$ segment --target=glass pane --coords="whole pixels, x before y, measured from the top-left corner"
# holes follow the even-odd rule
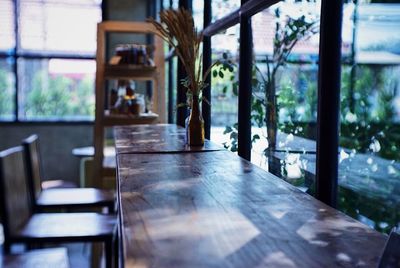
[[[400,216],[400,155],[399,151],[400,137],[400,77],[400,52],[398,44],[400,44],[400,30],[398,26],[400,19],[400,4],[361,4],[354,8],[356,14],[350,17],[355,20],[354,59],[355,65],[343,65],[342,70],[340,142],[339,155],[339,209],[379,231],[388,233],[394,226],[399,226]]]
[[[239,25],[230,28],[223,34],[216,35],[211,38],[212,48],[212,61],[221,60],[230,68],[224,68],[223,65],[213,67],[211,74],[211,124],[211,140],[220,144],[224,144],[233,152],[237,152],[237,131],[238,109],[238,71],[239,31]]]
[[[253,141],[252,162],[293,184],[305,191],[312,192],[315,178],[317,102],[317,90],[319,39],[318,33],[319,13],[319,6],[315,3],[302,2],[298,3],[280,3],[260,12],[252,17],[253,42],[255,57],[253,69],[253,82],[252,125]]]
[[[203,29],[204,19],[203,10],[204,12],[204,1],[193,1],[193,16],[195,24],[195,25],[199,31]]]
[[[93,120],[94,116],[94,92],[95,60],[76,60],[54,59],[35,60],[19,59],[18,64],[19,92],[19,116],[21,120]]]
[[[392,53],[391,56],[394,56],[399,63],[399,57],[400,51],[399,47],[400,41],[400,29],[399,25],[400,21],[400,4],[361,4],[357,7],[356,34],[356,41],[357,49],[362,60],[363,52],[376,52],[378,51]],[[394,54],[397,54],[397,58]]]
[[[31,51],[39,53],[49,53],[94,54],[96,50],[96,32],[97,22],[101,21],[101,9],[98,1],[64,1],[20,0],[20,7],[19,25],[20,29],[20,45],[21,51]]]
[[[240,0],[213,0],[212,3],[212,21],[218,20],[219,19],[225,16],[234,11],[240,7]]]
[[[175,9],[179,8],[179,0],[172,0],[172,8]]]
[[[9,59],[5,59],[1,58],[0,61],[0,121],[6,121],[15,119],[14,111],[15,107],[15,78],[14,74],[12,70],[12,61]]]
[[[9,50],[14,49],[15,45],[15,34],[14,27],[15,29],[14,20],[14,5],[12,0],[2,0],[0,3],[0,50],[5,50],[5,51]]]
[[[167,9],[169,9],[170,5],[170,1],[168,0],[162,0],[162,6],[164,10]]]

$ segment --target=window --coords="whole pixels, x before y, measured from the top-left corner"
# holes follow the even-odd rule
[[[251,18],[253,43],[252,78],[252,106],[251,117],[253,142],[252,146],[251,159],[253,163],[306,190],[312,187],[312,180],[307,179],[306,174],[315,173],[315,144],[315,135],[311,134],[315,128],[317,113],[317,83],[319,38],[318,34],[319,6],[315,3],[279,3],[257,13]],[[212,120],[213,128],[211,134],[213,140],[217,142],[221,141],[233,151],[237,151],[238,135],[237,123],[238,101],[238,75],[236,70],[224,79],[217,76],[213,79],[212,88],[213,95]],[[234,59],[239,59],[239,24],[226,30],[223,35],[214,35],[212,41],[214,55],[216,50],[225,51]],[[270,149],[267,128],[269,95],[273,88],[275,92],[276,110],[276,145],[269,154]],[[293,31],[298,38],[292,39],[288,37]],[[289,29],[290,23],[299,27]],[[284,38],[292,40],[284,45]],[[289,48],[291,52],[287,55],[283,52]],[[226,110],[218,110],[222,106]],[[236,67],[240,64],[236,61]],[[302,18],[303,13],[306,17]]]
[[[389,233],[392,227],[399,225],[400,163],[399,145],[400,141],[400,81],[399,77],[400,65],[400,30],[398,26],[400,21],[400,4],[366,3],[362,2],[356,5],[350,4],[349,16],[354,26],[353,54],[349,63],[343,62],[342,69],[341,100],[340,114],[341,118],[339,144],[339,182],[338,201],[339,209],[375,229],[379,231]]]
[[[398,74],[400,69],[400,51],[399,4],[392,4],[361,1],[357,3],[344,1],[341,51],[342,75],[340,94],[340,130],[338,154],[338,209],[381,232],[388,233],[392,227],[399,226],[400,182],[399,148],[400,96],[400,82]],[[316,161],[318,84],[320,2],[296,1],[294,3],[281,2],[252,16],[253,51],[252,82],[253,99],[251,105],[252,135],[253,139],[251,161],[310,194],[315,194]],[[237,90],[237,72],[235,68],[228,74],[216,72],[212,80],[212,124],[211,139],[216,142],[225,142],[232,151],[237,151],[238,147],[237,108],[237,98],[233,92]],[[266,89],[266,77],[273,67],[278,42],[284,31],[292,33],[304,26],[303,21],[297,21],[290,27],[288,18],[295,19],[307,14],[311,16],[306,21],[315,21],[315,30],[306,39],[296,34],[299,39],[289,56],[275,74],[274,91]],[[213,58],[220,58],[223,53],[238,60],[238,24],[212,36]],[[275,95],[277,137],[274,149],[269,143],[269,133],[265,126],[266,103],[271,103],[266,94]],[[213,8],[223,6],[227,1],[213,1]],[[267,148],[272,151],[265,158],[265,152]],[[278,7],[282,13],[277,14]],[[258,97],[262,102],[257,103]]]
[[[233,64],[231,69],[221,69],[214,66],[211,77],[211,100],[212,104],[211,109],[211,140],[217,143],[223,144],[230,147],[232,151],[236,152],[237,148],[237,133],[238,103],[238,81],[239,47],[239,38],[240,26],[236,25],[211,37],[212,53],[212,61],[220,60],[225,58],[230,60]],[[240,1],[234,1],[214,0],[212,3],[212,23],[240,7]]]
[[[94,92],[96,33],[97,22],[101,21],[101,0],[21,0],[9,1],[5,0],[0,3],[0,65],[0,121],[69,121],[94,120]]]
[[[238,81],[239,37],[240,25],[236,25],[227,29],[226,32],[212,36],[211,40],[212,46],[212,61],[220,60],[224,58],[224,57],[232,61],[233,65],[231,69],[222,69],[214,66],[211,77],[211,99],[212,103],[211,114],[212,121],[211,122],[211,139],[215,142],[223,144],[230,147],[232,151],[236,152],[237,148],[237,131],[238,105]],[[232,131],[227,131],[228,129]]]

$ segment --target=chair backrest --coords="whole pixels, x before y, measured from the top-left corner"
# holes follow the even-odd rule
[[[31,197],[35,203],[42,191],[41,182],[41,169],[40,158],[39,143],[38,136],[35,134],[30,136],[24,140],[22,142],[24,148],[25,156],[25,161],[27,169],[28,185]]]
[[[19,146],[18,147],[14,147],[4,151],[0,152],[0,206],[3,216],[3,224],[4,236],[6,241],[15,234],[17,230],[25,224],[31,215],[31,203],[30,196],[28,192],[26,173],[25,168],[23,147]]]

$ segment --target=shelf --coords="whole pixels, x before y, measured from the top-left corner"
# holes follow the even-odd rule
[[[110,79],[123,79],[130,80],[128,79],[143,80],[150,80],[155,79],[157,73],[157,69],[155,66],[135,65],[126,64],[124,65],[110,65],[106,64],[104,70],[104,77]]]
[[[92,178],[93,184],[99,187],[107,187],[113,184],[98,179],[110,176],[115,178],[115,157],[108,155],[104,150],[104,140],[106,137],[106,128],[121,125],[150,124],[166,122],[165,109],[165,77],[164,42],[162,38],[157,35],[157,30],[151,23],[145,22],[135,22],[108,21],[98,23],[97,30],[96,75],[96,101],[94,135],[94,146],[96,152],[94,155],[93,174]],[[125,114],[111,114],[109,110],[106,110],[109,94],[105,88],[112,83],[117,82],[112,80],[152,81],[148,85],[152,90],[152,104],[151,108],[154,113],[145,113],[137,116]],[[111,45],[107,37],[107,33],[122,33],[146,35],[150,34],[153,38],[154,51],[152,57],[154,64],[150,65],[128,64],[119,64],[118,58],[107,58],[107,48]],[[82,155],[95,153],[90,149],[85,148],[74,152],[78,155]]]
[[[158,114],[152,113],[143,113],[137,116],[133,115],[115,114],[109,114],[106,110],[103,120],[103,124],[106,126],[122,125],[137,124],[148,124],[155,123],[158,119],[159,118]]]

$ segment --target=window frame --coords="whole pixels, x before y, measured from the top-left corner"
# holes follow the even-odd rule
[[[339,132],[339,115],[341,63],[341,41],[343,9],[343,1],[338,2],[326,0],[322,0],[321,7],[320,37],[319,52],[318,87],[317,143],[316,178],[316,198],[335,208],[337,203],[338,167],[337,153]],[[249,119],[251,115],[251,71],[252,62],[245,58],[252,54],[252,47],[241,42],[239,48],[240,52],[239,59],[239,87],[247,90],[239,90],[238,117],[238,155],[249,161],[251,160],[251,124]],[[210,24],[204,30],[204,36],[211,36],[234,25],[240,24],[240,36],[252,41],[252,32],[250,18],[261,11],[282,0],[241,0],[241,7]]]
[[[19,100],[18,102],[19,94],[18,67],[18,60],[20,58],[33,60],[54,59],[83,60],[96,60],[96,53],[90,54],[83,54],[75,55],[64,53],[44,53],[42,54],[35,52],[20,51],[19,21],[20,13],[20,0],[12,0],[13,6],[14,22],[14,34],[15,44],[14,48],[9,50],[9,52],[4,51],[0,51],[0,60],[12,59],[11,69],[15,78],[14,91],[15,92],[13,102],[14,102],[13,119],[11,120],[6,120],[0,119],[0,125],[30,124],[56,124],[60,125],[79,124],[94,124],[94,119],[75,120],[59,118],[56,120],[39,120],[25,119],[21,120],[18,113],[19,109]],[[101,20],[103,20],[105,15],[105,9],[107,5],[106,0],[104,0],[99,4],[101,15]]]

